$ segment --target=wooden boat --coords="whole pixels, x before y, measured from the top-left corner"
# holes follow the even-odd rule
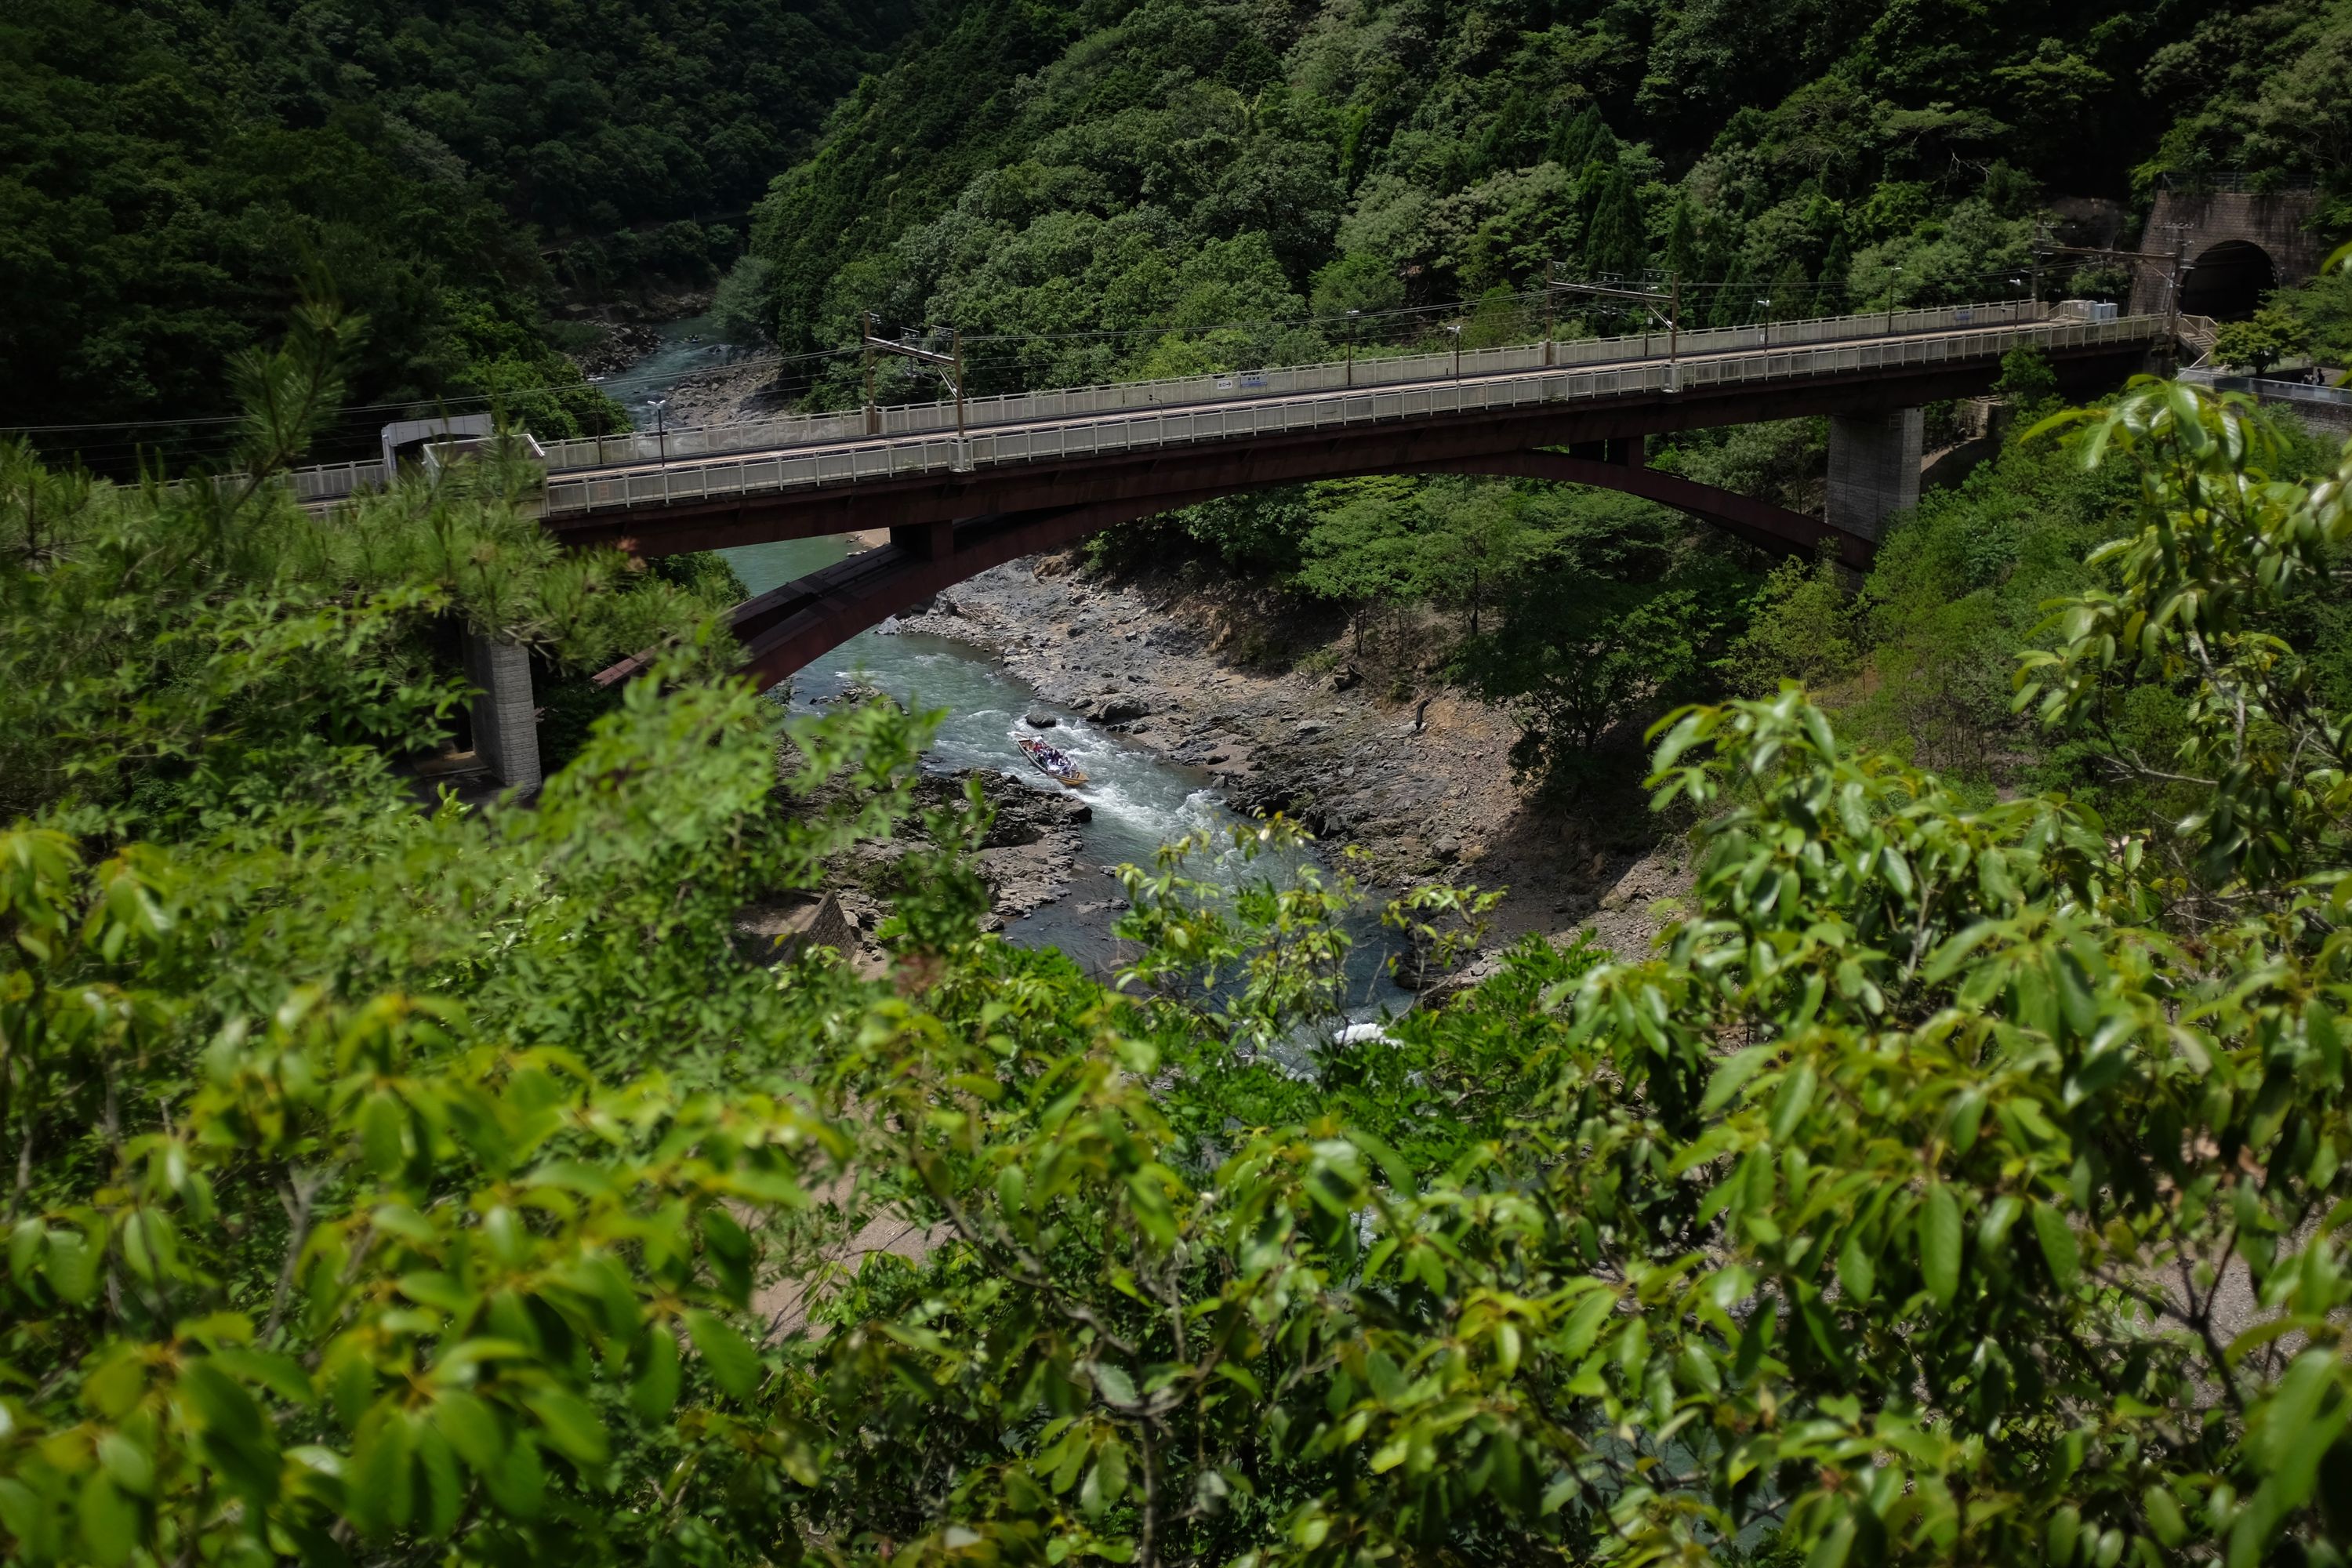
[[[1016,744],[1040,770],[1064,785],[1074,788],[1086,784],[1087,777],[1066,754],[1042,740],[1026,736],[1015,736]]]

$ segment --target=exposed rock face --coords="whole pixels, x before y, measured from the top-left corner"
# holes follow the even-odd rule
[[[794,895],[775,902],[750,905],[739,913],[735,924],[738,949],[753,962],[771,964],[789,961],[813,946],[826,946],[855,956],[861,940],[835,892]]]
[[[924,805],[961,808],[967,779],[977,778],[992,817],[977,857],[978,867],[991,891],[992,929],[1063,897],[1078,865],[1079,826],[1092,819],[1092,806],[1070,791],[1033,784],[1013,774],[975,769],[968,773],[926,776],[918,793]]]
[[[570,354],[584,374],[600,377],[624,370],[660,347],[662,340],[658,329],[636,322],[601,323],[603,338]]]

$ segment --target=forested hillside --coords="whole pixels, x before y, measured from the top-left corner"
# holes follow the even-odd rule
[[[2342,192],[2351,116],[2340,89],[2352,13],[2340,0],[2298,0],[2252,10],[2211,0],[1855,3],[1336,0],[1321,5],[1178,0],[1072,6],[975,0],[843,106],[817,154],[780,179],[756,230],[783,341],[809,348],[844,342],[857,310],[977,332],[1113,332],[1457,299],[1538,279],[1548,259],[1585,274],[1669,268],[1703,286],[1697,308],[1713,318],[1807,314],[1889,294],[1921,300],[2000,294],[2027,263],[2032,216],[2049,196],[2135,197],[2158,174],[2231,167]],[[1032,355],[1024,374],[1066,376],[1146,357],[1147,336]]]
[[[660,0],[651,5],[357,0],[125,6],[97,0],[24,0],[0,9],[0,425],[59,425],[218,413],[222,360],[273,331],[305,288],[331,291],[372,322],[352,375],[354,398],[374,404],[578,379],[545,342],[542,314],[559,286],[597,288],[647,267],[704,281],[739,248],[743,210],[863,70],[915,19],[915,0]],[[560,426],[603,411],[577,394],[529,406],[535,426]],[[71,445],[102,456],[133,433],[98,431]]]

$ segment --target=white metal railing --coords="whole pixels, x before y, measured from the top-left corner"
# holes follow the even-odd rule
[[[1376,384],[1277,397],[1269,394],[1223,405],[1144,413],[1117,412],[1013,430],[976,429],[966,438],[924,435],[856,440],[814,451],[784,450],[698,463],[677,462],[633,471],[550,478],[546,512],[556,516],[668,501],[709,499],[1244,438],[1272,434],[1696,387],[1760,384],[1851,371],[1997,357],[2019,345],[2059,348],[2150,340],[2164,332],[2162,318],[2138,317],[2099,321],[2067,320],[2026,321],[1927,336],[1814,347],[1763,347],[1744,354],[1718,339],[1702,356],[1578,369],[1536,367],[1527,374],[1475,373],[1465,354],[1464,378],[1387,389]],[[1334,367],[1302,367],[1298,374]]]
[[[273,473],[266,482],[272,487],[290,489],[297,500],[304,504],[344,498],[364,489],[381,488],[383,482],[383,466],[380,459],[310,467]],[[210,482],[219,490],[232,490],[250,480],[247,471],[233,470],[212,476]],[[171,489],[184,482],[204,481],[172,481]]]
[[[384,481],[384,466],[380,459],[311,467],[292,470],[287,477],[291,483],[298,500],[305,502],[345,497],[363,489],[381,488]]]
[[[2337,386],[2273,378],[2223,374],[2193,368],[2182,374],[2180,379],[2208,384],[2216,390],[2251,394],[2261,401],[2295,403],[2333,407],[2352,413],[2352,386]]]
[[[1450,352],[1327,362],[1306,365],[969,398],[964,419],[968,429],[1142,409],[1226,403],[1452,378],[1456,358]],[[867,438],[866,412],[855,410],[546,442],[550,472],[690,459],[733,452],[770,451],[799,446],[829,446]],[[1752,346],[1774,348],[1857,338],[1947,331],[1961,327],[2008,325],[2042,319],[2047,312],[2032,302],[2005,301],[1686,331],[1679,335],[1678,353],[1699,357]],[[1645,334],[1465,351],[1458,361],[1463,378],[1517,374],[1547,368],[1647,360],[1665,350],[1667,334],[1654,331]],[[887,405],[877,411],[882,437],[953,431],[957,422],[952,401]]]

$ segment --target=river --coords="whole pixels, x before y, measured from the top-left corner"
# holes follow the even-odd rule
[[[1120,957],[1111,931],[1118,889],[1105,868],[1127,862],[1149,867],[1159,847],[1203,829],[1221,830],[1243,821],[1208,785],[1206,776],[1091,723],[1076,711],[1045,701],[982,647],[924,634],[866,631],[816,661],[793,680],[789,701],[795,712],[814,712],[859,683],[887,692],[913,710],[945,713],[925,763],[945,772],[992,767],[1038,788],[1057,788],[1032,768],[1013,744],[1017,725],[1032,711],[1051,712],[1060,721],[1048,737],[1083,768],[1089,781],[1080,792],[1094,814],[1082,829],[1081,868],[1066,897],[1006,927],[1009,941],[1057,948],[1105,978]],[[683,375],[720,363],[711,322],[699,316],[665,325],[663,347],[607,384],[642,427],[654,422],[653,406]],[[1405,1011],[1412,998],[1389,977],[1387,960],[1399,950],[1395,936],[1367,917],[1350,922],[1357,945],[1349,968],[1349,1016],[1366,1018]],[[847,539],[824,538],[741,547],[722,552],[754,595],[845,558]],[[1228,850],[1190,874],[1230,886],[1245,874],[1293,875],[1308,856],[1244,868],[1237,854]]]

